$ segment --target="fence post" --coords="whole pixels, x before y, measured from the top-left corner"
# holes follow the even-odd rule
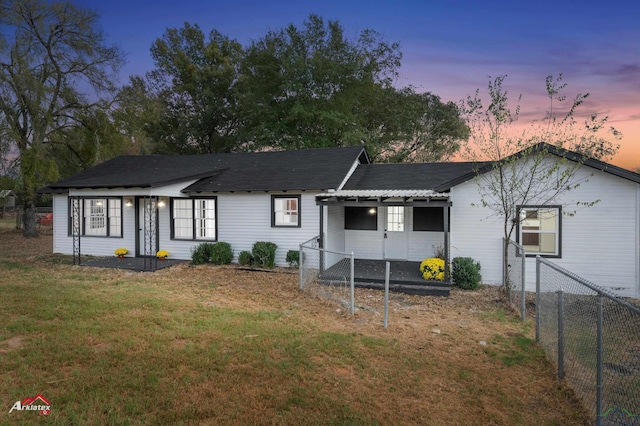
[[[386,329],[388,326],[388,316],[389,296],[389,292],[390,270],[390,262],[386,261],[385,277],[384,300],[384,328]]]
[[[525,322],[526,316],[526,296],[525,291],[526,281],[525,268],[526,262],[525,251],[524,247],[520,246],[521,260],[521,264],[522,262],[521,269],[521,313],[522,321]]]
[[[304,263],[303,259],[304,259],[303,245],[301,243],[299,246],[299,289],[303,290],[303,269]]]
[[[604,297],[602,293],[599,293],[598,298],[598,307],[597,311],[598,315],[597,322],[597,373],[596,396],[596,425],[601,425],[602,420],[603,398],[603,324],[603,319]]]
[[[564,377],[564,293],[561,287],[561,289],[557,291],[558,295],[558,378],[561,379]]]
[[[539,255],[536,255],[536,290],[535,313],[535,338],[538,342],[540,338],[540,302],[541,280],[541,259]]]
[[[354,261],[354,254],[355,253],[351,252],[350,261],[350,310],[352,315],[356,314],[355,313],[355,287],[354,274],[355,270]]]

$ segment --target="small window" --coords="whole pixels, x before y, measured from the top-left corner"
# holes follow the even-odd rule
[[[537,255],[553,257],[561,257],[561,206],[521,206],[518,211],[519,217],[517,236],[517,240],[524,248],[528,255]]]
[[[350,230],[377,230],[377,207],[345,207],[345,229]]]
[[[444,232],[444,216],[443,207],[413,207],[413,231],[423,231]]]
[[[87,236],[122,237],[122,200],[119,198],[83,198],[76,201],[70,199],[69,208],[69,216],[68,235],[72,235],[73,221],[73,203],[77,201],[77,205],[79,212],[79,231],[80,235]]]
[[[387,206],[387,217],[386,230],[390,232],[404,232],[404,223],[405,219],[404,210],[404,206]]]
[[[300,195],[295,196],[272,196],[272,227],[300,227]]]
[[[172,239],[199,240],[216,240],[217,236],[216,210],[216,198],[187,199],[173,198],[171,201]]]

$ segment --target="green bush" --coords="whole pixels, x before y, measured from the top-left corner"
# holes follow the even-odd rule
[[[192,249],[192,263],[196,265],[207,263],[212,263],[217,265],[230,264],[233,258],[233,252],[229,243],[223,242],[217,242],[215,243],[202,243]]]
[[[479,262],[474,261],[471,257],[455,257],[452,262],[452,277],[458,287],[468,290],[473,290],[478,288],[482,278],[480,272],[481,267]]]
[[[289,264],[290,267],[295,268],[299,268],[300,264],[300,254],[298,250],[289,250],[286,255],[286,260]]]
[[[239,253],[238,260],[238,264],[244,266],[250,266],[253,262],[253,258],[250,252],[248,251],[242,251]]]
[[[226,242],[215,242],[211,250],[210,260],[213,264],[217,265],[221,265],[230,264],[233,259],[233,252],[230,244]]]
[[[254,243],[252,250],[252,256],[254,260],[254,264],[259,267],[273,268],[275,265],[275,257],[277,246],[275,243],[269,242],[265,242],[262,241]]]
[[[202,264],[210,262],[213,250],[213,243],[202,243],[192,249],[192,253],[191,255],[193,264],[196,265]]]

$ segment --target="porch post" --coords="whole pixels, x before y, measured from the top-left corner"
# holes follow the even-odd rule
[[[319,209],[320,209],[319,214],[319,220],[320,222],[319,227],[319,231],[318,246],[321,250],[319,252],[319,270],[324,271],[325,260],[324,257],[324,251],[322,250],[324,247],[324,206],[320,204]]]
[[[323,236],[324,232],[324,206],[320,204],[319,209],[319,238],[318,245],[319,243],[319,248],[324,248],[324,240]]]
[[[447,203],[446,208],[443,208],[444,232],[444,249],[445,255],[444,278],[445,282],[450,282],[450,269],[449,265],[450,261],[449,244],[449,215],[450,203]]]

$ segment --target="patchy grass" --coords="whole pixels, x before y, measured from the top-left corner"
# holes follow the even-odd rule
[[[392,313],[387,331],[376,313],[359,311],[354,317],[337,311],[335,306],[297,291],[296,275],[243,271],[226,267],[179,265],[153,274],[70,266],[65,257],[50,255],[51,237],[25,240],[14,232],[0,234],[0,249],[5,254],[0,265],[0,404],[0,424],[355,424],[587,424],[589,419],[563,384],[554,380],[554,371],[531,339],[529,327],[503,313],[493,289],[471,292],[452,292],[450,299],[408,296],[406,309]],[[32,412],[7,412],[15,402],[40,393],[51,401],[51,414],[43,418]],[[431,332],[436,324],[441,333]]]
[[[5,218],[0,218],[0,232],[4,232],[9,231],[15,229],[16,221],[15,217],[3,217]]]

